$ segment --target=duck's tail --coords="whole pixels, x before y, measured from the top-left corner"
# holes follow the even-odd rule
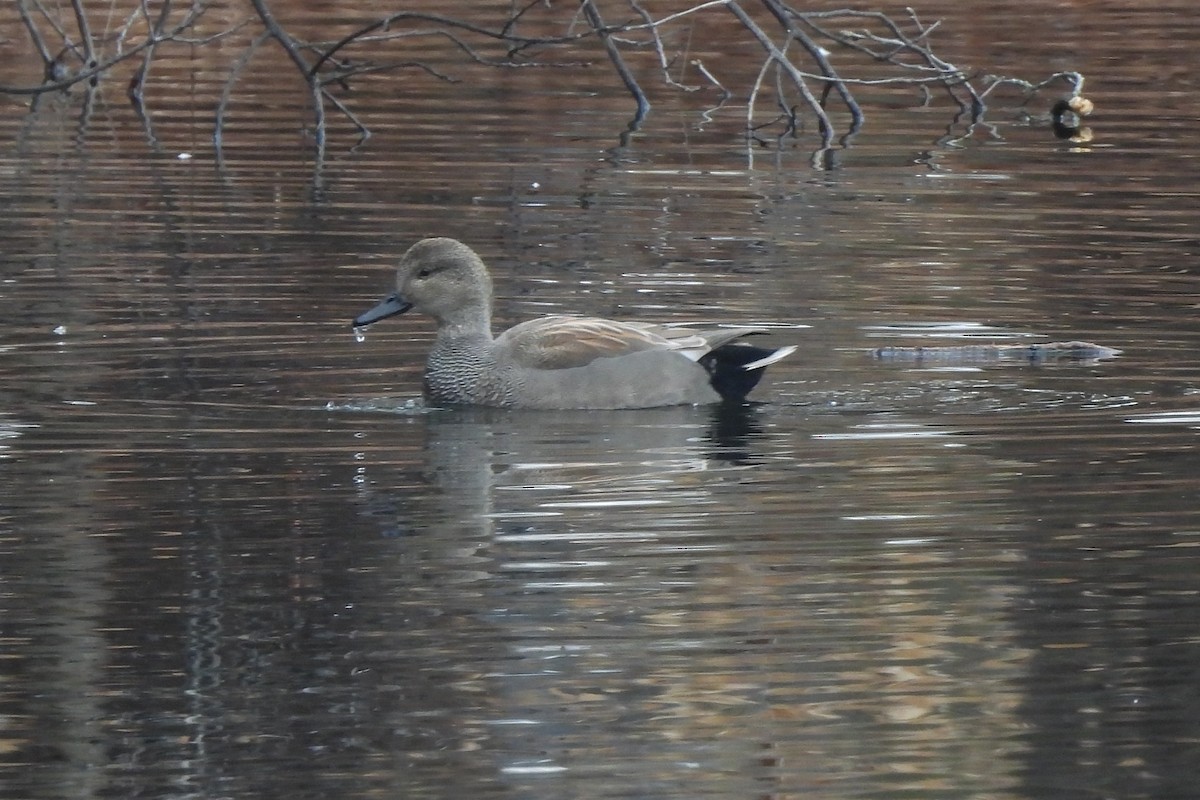
[[[742,401],[755,387],[762,378],[766,367],[777,362],[791,354],[798,348],[794,345],[777,348],[762,348],[743,342],[733,342],[721,346],[704,355],[698,361],[709,373],[711,386],[727,401]]]

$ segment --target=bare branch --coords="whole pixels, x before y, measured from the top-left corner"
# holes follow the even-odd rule
[[[324,52],[311,67],[313,72],[319,71],[335,54],[348,45],[377,30],[387,30],[394,24],[401,21],[418,20],[450,28],[455,28],[497,40],[506,41],[522,47],[546,44],[562,44],[577,41],[592,35],[592,31],[560,37],[546,38],[527,38],[490,30],[484,27],[460,20],[440,15],[415,12],[399,12],[379,19],[343,37]]]
[[[93,40],[86,12],[83,7],[82,0],[70,0],[80,36],[84,49],[84,57],[86,66],[90,68],[96,65],[96,57]]]
[[[1018,88],[1026,102],[1054,83],[1066,82],[1071,94],[1050,113],[1056,134],[1077,141],[1086,134],[1079,120],[1092,105],[1082,97],[1083,76],[1072,72],[1056,73],[1041,81],[985,74],[950,63],[934,50],[933,33],[946,30],[939,21],[926,22],[912,8],[894,17],[880,11],[845,9],[802,11],[790,0],[757,0],[765,14],[750,15],[747,0],[696,0],[689,6],[661,13],[644,0],[625,0],[630,16],[620,24],[607,23],[596,0],[564,5],[544,0],[514,0],[493,27],[479,21],[488,12],[467,6],[462,16],[399,10],[379,17],[332,41],[304,41],[273,15],[269,0],[249,0],[254,15],[220,33],[199,37],[196,23],[207,7],[206,0],[111,0],[103,36],[94,34],[86,14],[87,0],[66,0],[69,31],[62,26],[59,7],[47,8],[42,0],[17,0],[18,15],[43,66],[44,80],[37,86],[0,86],[0,93],[33,96],[95,82],[120,63],[136,58],[127,91],[152,141],[154,136],[145,109],[147,84],[152,68],[169,44],[200,46],[251,26],[262,27],[232,62],[215,111],[213,136],[219,160],[233,92],[262,44],[277,42],[307,86],[318,169],[326,158],[329,107],[346,117],[364,142],[371,133],[346,99],[331,92],[374,74],[412,68],[452,84],[458,80],[445,69],[404,55],[405,44],[417,38],[440,39],[472,63],[502,69],[579,67],[587,61],[552,57],[588,40],[602,45],[614,72],[635,102],[635,115],[625,135],[638,128],[650,112],[651,99],[629,54],[631,47],[653,52],[662,86],[695,94],[711,85],[721,93],[721,101],[700,113],[705,123],[736,93],[745,95],[747,141],[767,143],[771,134],[779,145],[799,135],[810,119],[819,143],[812,162],[820,167],[830,163],[835,142],[844,149],[866,123],[866,114],[853,93],[858,86],[908,87],[928,106],[936,86],[958,107],[938,143],[958,147],[978,130],[999,137],[997,126],[984,121],[988,101],[1002,87]],[[765,56],[750,87],[725,86],[717,77],[719,64],[691,57],[693,36],[702,30],[696,20],[724,9],[737,20],[742,38],[761,47]],[[778,113],[766,124],[755,118],[766,91],[771,91]],[[527,35],[553,18],[556,13],[562,24],[558,35]],[[874,74],[851,74],[866,59],[879,65]],[[349,47],[374,48],[369,58],[344,55]],[[394,58],[382,58],[374,53],[384,47],[402,51]],[[608,0],[604,13],[613,17],[616,0]],[[689,66],[701,79],[686,80]]]
[[[322,90],[313,68],[306,62],[296,42],[279,24],[266,4],[265,0],[250,0],[262,21],[268,34],[277,41],[295,65],[307,83],[310,93],[310,102],[314,117],[313,131],[316,150],[315,159],[318,165],[324,164],[326,141],[326,121]]]
[[[18,13],[30,36],[31,41],[42,59],[48,80],[51,76],[52,66],[55,60],[47,47],[39,29],[34,23],[28,11],[27,0],[18,0]]]
[[[775,67],[788,75],[818,121],[821,138],[821,150],[825,150],[832,145],[834,133],[833,128],[827,115],[799,73],[783,51],[778,48],[736,2],[730,2],[727,7],[752,34],[757,39],[768,54],[769,60],[774,62]],[[782,102],[781,107],[787,107]]]
[[[702,87],[685,85],[675,80],[670,74],[670,68],[671,60],[667,57],[662,39],[659,32],[659,26],[655,24],[649,13],[635,0],[630,0],[630,5],[641,18],[650,32],[653,46],[658,57],[664,80],[670,85],[688,92],[697,91]],[[686,52],[680,56],[686,60]],[[712,80],[711,75],[707,76]]]
[[[637,109],[634,118],[631,123],[631,129],[638,127],[650,109],[649,101],[626,64],[610,33],[606,29],[602,19],[592,0],[582,0],[581,6],[593,30],[598,33],[613,65],[628,90],[635,99]]]

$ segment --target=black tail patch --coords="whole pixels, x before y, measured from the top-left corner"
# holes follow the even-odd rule
[[[742,401],[759,382],[765,372],[765,368],[745,369],[746,365],[767,358],[776,352],[776,348],[762,348],[742,342],[733,342],[719,347],[701,357],[698,362],[709,372],[711,386],[727,401]]]

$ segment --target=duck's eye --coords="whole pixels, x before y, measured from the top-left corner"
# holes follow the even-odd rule
[[[430,276],[433,271],[431,268],[426,267],[421,269],[416,273],[416,277],[420,278],[424,278]]]

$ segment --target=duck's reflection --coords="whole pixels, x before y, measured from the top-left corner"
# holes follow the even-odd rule
[[[979,712],[1010,726],[1015,694],[961,695],[961,673],[995,686],[1020,671],[1025,653],[991,651],[1009,635],[1001,616],[1016,591],[1001,580],[1004,564],[971,569],[968,587],[948,563],[957,556],[937,544],[962,524],[962,494],[943,491],[975,456],[924,436],[897,439],[896,452],[817,435],[824,423],[790,415],[782,433],[776,408],[681,408],[628,412],[520,412],[479,409],[442,410],[406,420],[404,432],[381,428],[364,459],[362,494],[374,525],[407,533],[390,548],[359,539],[352,546],[384,556],[356,588],[374,604],[358,621],[362,635],[392,654],[378,662],[382,680],[406,685],[411,675],[438,675],[437,691],[407,692],[390,712],[395,719],[424,725],[444,753],[486,753],[499,781],[528,796],[567,796],[567,782],[602,779],[614,795],[645,796],[647,786],[675,787],[677,796],[756,796],[766,784],[796,785],[860,755],[881,728],[945,749],[936,768],[979,756],[965,732]],[[948,653],[974,649],[979,626],[987,630],[987,668],[959,668]],[[883,742],[876,753],[899,772],[920,767],[923,757]],[[827,505],[816,515],[798,511],[806,479],[824,484],[810,500]],[[848,732],[818,743],[833,728]]]
[[[455,715],[454,726],[437,725],[443,738],[453,729],[461,739],[452,748],[496,752],[498,773],[514,783],[545,779],[561,772],[601,767],[589,759],[610,756],[633,781],[665,780],[676,762],[705,760],[687,730],[693,725],[723,724],[712,709],[678,707],[669,687],[677,670],[722,673],[725,667],[677,659],[692,645],[664,641],[664,653],[650,657],[643,649],[655,636],[673,637],[681,615],[710,612],[692,609],[687,588],[702,579],[712,559],[737,548],[728,530],[752,524],[754,510],[738,490],[764,456],[760,410],[750,405],[618,411],[522,412],[475,408],[433,411],[410,423],[423,437],[410,485],[386,475],[376,481],[369,462],[361,477],[365,516],[386,535],[402,534],[392,562],[378,567],[379,593],[395,600],[376,622],[395,643],[404,642],[415,672],[437,669],[447,681],[440,691],[402,711],[410,717]],[[611,744],[585,754],[554,753],[556,736],[576,740],[574,720],[581,713],[604,727],[595,733]],[[721,605],[754,586],[731,560],[711,577]],[[622,740],[621,729],[645,729],[647,714],[666,714],[660,745]],[[742,703],[742,691],[715,673],[701,692],[717,705]],[[746,740],[721,758],[729,764],[753,757],[758,743]],[[725,612],[713,611],[713,632],[732,622]],[[627,625],[641,634],[620,635]]]
[[[517,411],[480,408],[432,410],[425,416],[420,479],[432,491],[415,493],[404,499],[370,490],[370,480],[364,480],[364,511],[386,535],[403,535],[425,530],[493,533],[493,521],[502,521],[500,533],[562,514],[549,509],[573,502],[575,507],[618,509],[651,506],[665,510],[678,501],[690,509],[698,499],[690,495],[688,474],[719,468],[736,469],[750,467],[763,458],[754,445],[764,439],[756,405],[728,404],[709,407],[682,407],[628,411]]]

